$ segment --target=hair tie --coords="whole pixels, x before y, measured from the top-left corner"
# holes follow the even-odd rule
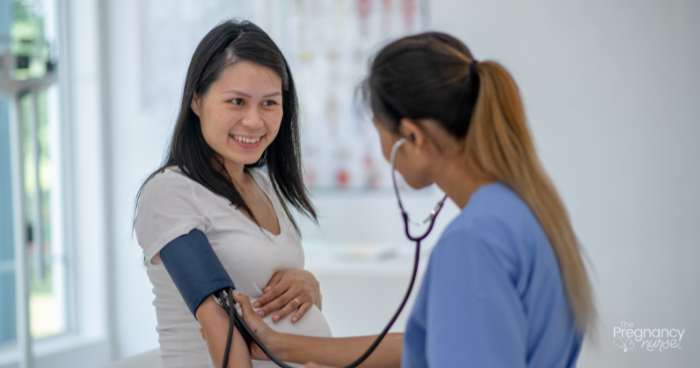
[[[469,71],[471,75],[477,74],[478,76],[478,72],[477,67],[479,62],[475,59],[469,64]]]

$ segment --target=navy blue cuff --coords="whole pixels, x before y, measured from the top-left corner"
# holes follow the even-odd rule
[[[207,297],[220,290],[228,288],[235,289],[234,284],[214,252],[205,234],[195,228],[190,233],[181,236],[168,243],[160,252],[160,257],[166,269],[186,303],[192,314],[196,316],[196,310]]]

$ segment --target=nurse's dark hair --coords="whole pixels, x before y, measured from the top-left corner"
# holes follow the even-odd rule
[[[316,221],[316,214],[303,181],[299,143],[298,108],[297,94],[289,66],[281,51],[267,33],[253,23],[246,21],[228,20],[216,26],[205,35],[194,51],[187,73],[180,107],[171,141],[163,164],[148,176],[139,190],[136,200],[137,205],[142,191],[147,182],[167,167],[176,166],[187,176],[213,192],[229,200],[232,205],[245,211],[254,219],[253,214],[232,182],[223,164],[223,159],[205,142],[198,117],[191,108],[192,98],[206,94],[212,83],[217,79],[224,68],[240,61],[249,61],[272,70],[282,79],[283,115],[278,134],[257,162],[245,166],[245,170],[266,166],[275,191],[282,199],[284,210],[298,231],[298,227],[289,210],[287,203]]]
[[[529,130],[519,89],[511,75],[500,63],[493,61],[477,61],[465,44],[453,36],[438,32],[429,32],[405,37],[390,43],[380,50],[371,62],[369,74],[361,86],[362,95],[372,111],[377,124],[400,136],[402,119],[407,118],[420,125],[427,119],[434,121],[456,141],[465,164],[476,177],[499,181],[507,185],[525,201],[538,219],[549,239],[557,259],[569,302],[578,327],[583,330],[595,327],[596,313],[593,293],[580,246],[564,204],[539,159]]]

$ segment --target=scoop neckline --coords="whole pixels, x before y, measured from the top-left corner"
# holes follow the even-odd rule
[[[257,223],[249,216],[244,213],[240,209],[236,209],[245,219],[262,230],[267,235],[275,239],[282,237],[285,233],[282,221],[279,215],[280,209],[273,200],[263,184],[259,181],[257,177],[259,174],[260,168],[254,168],[249,170],[250,176],[257,187],[261,190],[265,197],[272,207],[279,230],[278,235]],[[204,187],[202,184],[191,178],[182,172],[177,165],[174,165],[166,167],[168,171],[182,175],[191,181],[203,187],[209,192],[215,195],[220,196],[213,192],[208,188]]]
[[[283,229],[283,225],[279,215],[279,210],[273,200],[270,196],[268,192],[259,182],[256,177],[258,170],[254,169],[251,172],[251,178],[255,184],[262,192],[266,199],[272,207],[274,214],[279,230],[278,234],[273,233],[273,232],[261,225],[255,222],[251,217],[245,216],[250,221],[254,224],[262,229],[266,233],[274,238],[278,238],[282,236],[284,232]]]

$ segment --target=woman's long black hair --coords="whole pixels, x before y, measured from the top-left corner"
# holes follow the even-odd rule
[[[283,98],[283,115],[278,135],[255,164],[245,165],[245,170],[266,166],[275,191],[282,199],[282,204],[287,215],[298,230],[297,224],[289,212],[287,203],[316,221],[316,214],[303,182],[299,144],[298,119],[298,101],[293,79],[287,62],[279,48],[263,30],[253,23],[246,21],[229,20],[218,25],[206,34],[197,47],[192,57],[187,74],[180,108],[167,156],[162,165],[148,176],[140,188],[136,200],[137,204],[142,191],[148,181],[167,167],[176,166],[186,175],[215,193],[229,200],[231,205],[244,210],[253,218],[253,214],[233,184],[223,164],[223,159],[205,142],[198,117],[191,108],[192,97],[204,95],[225,67],[239,61],[249,61],[274,70],[282,80]]]

